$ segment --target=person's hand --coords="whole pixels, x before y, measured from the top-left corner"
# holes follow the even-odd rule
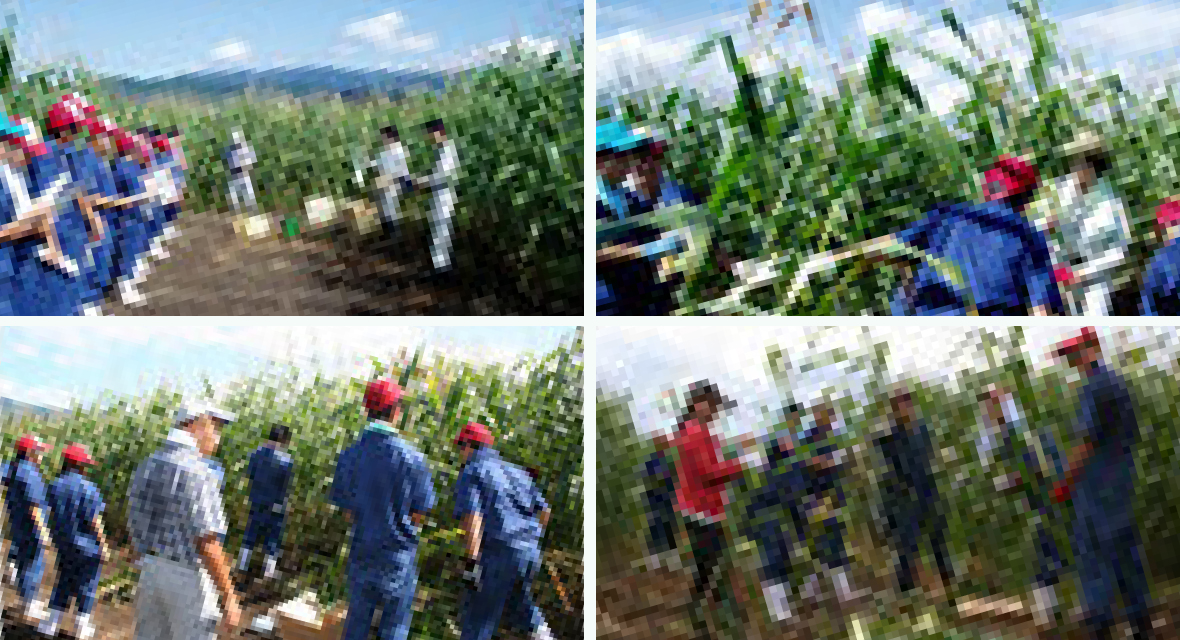
[[[240,625],[242,612],[237,596],[232,593],[226,599],[222,622],[222,626],[225,632],[231,633],[237,630]]]
[[[1070,498],[1071,490],[1070,484],[1066,481],[1060,481],[1056,483],[1051,491],[1051,498],[1054,503],[1060,503],[1064,502]]]
[[[107,545],[103,545],[101,551],[101,560],[104,562],[109,562],[111,556],[109,547]]]

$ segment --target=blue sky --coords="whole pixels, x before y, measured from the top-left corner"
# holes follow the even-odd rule
[[[166,330],[146,327],[120,328],[104,325],[83,330],[61,327],[7,327],[0,329],[0,396],[37,404],[67,406],[73,398],[87,402],[105,390],[128,395],[156,388],[162,379],[192,390],[207,376],[215,387],[266,368],[268,362],[291,363],[306,371],[320,370],[330,374],[369,375],[369,355],[387,362],[405,347],[411,355],[418,344],[443,349],[454,356],[478,363],[511,362],[528,351],[541,354],[573,336],[573,327],[303,327],[297,328],[241,327],[195,327]]]
[[[405,0],[401,1],[339,0],[2,0],[8,13],[15,12],[24,31],[17,37],[22,55],[35,59],[58,60],[84,54],[89,64],[102,70],[137,75],[169,75],[206,65],[242,63],[251,67],[333,62],[335,66],[416,65],[453,52],[465,53],[476,45],[507,39],[515,34],[537,37],[571,32],[566,25],[580,3],[573,0],[526,0],[504,3],[475,0]]]
[[[637,26],[666,25],[697,21],[715,15],[745,11],[752,3],[742,0],[599,0],[596,27],[600,38]],[[840,38],[855,31],[857,14],[860,8],[878,0],[811,0],[811,7],[820,26],[821,35],[830,46],[835,45]],[[1008,0],[977,0],[956,2],[944,0],[910,0],[897,3],[924,15],[948,6],[953,7],[961,20],[968,21],[1007,10]],[[1127,4],[1108,0],[1060,0],[1056,2],[1042,2],[1042,9],[1054,15],[1067,15]]]

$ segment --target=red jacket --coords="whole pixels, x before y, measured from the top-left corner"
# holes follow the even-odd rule
[[[744,469],[738,460],[722,461],[719,455],[720,444],[718,439],[694,419],[689,419],[671,443],[679,452],[678,475],[678,485],[676,493],[677,507],[684,514],[719,520],[724,518],[725,505],[728,501],[725,483],[741,475]]]

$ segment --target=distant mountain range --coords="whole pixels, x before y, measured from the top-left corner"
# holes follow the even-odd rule
[[[320,94],[341,96],[349,100],[384,95],[397,100],[414,91],[439,91],[445,89],[450,78],[448,74],[426,71],[341,70],[330,67],[302,67],[286,69],[215,71],[193,73],[167,78],[147,78],[109,77],[102,80],[108,90],[133,98],[148,99],[167,94],[222,99],[238,96],[249,90],[265,93],[284,93],[299,98]]]
[[[19,419],[27,416],[46,419],[68,415],[69,411],[61,408],[40,406],[0,397],[0,422],[6,421],[10,416]]]

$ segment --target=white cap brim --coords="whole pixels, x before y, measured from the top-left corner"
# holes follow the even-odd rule
[[[206,415],[224,422],[234,422],[236,419],[236,414],[210,403],[202,402],[192,402],[182,405],[177,412],[177,422],[183,422]]]

